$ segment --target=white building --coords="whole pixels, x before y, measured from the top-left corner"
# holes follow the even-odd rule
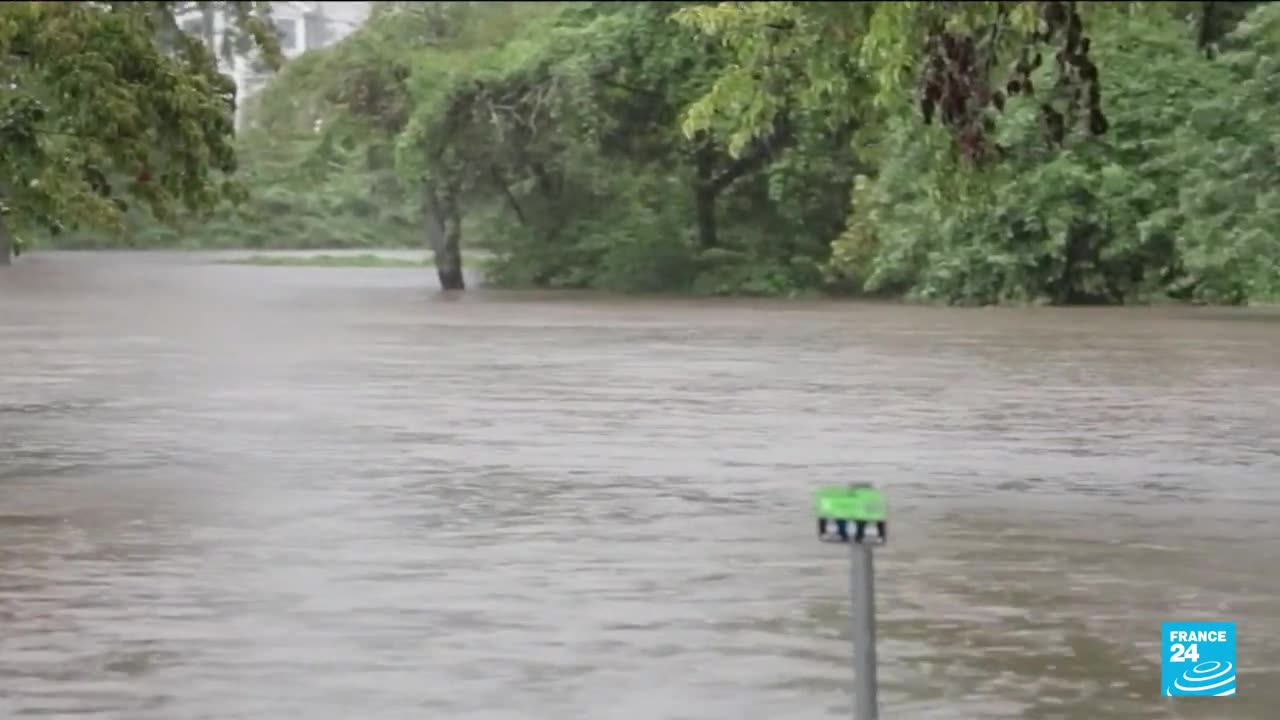
[[[271,2],[272,17],[278,32],[281,50],[287,60],[307,51],[332,45],[352,32],[368,19],[371,9],[371,2],[334,1],[330,2]],[[230,22],[221,12],[204,13],[197,8],[178,15],[177,21],[184,31],[201,36],[219,52],[219,65],[223,72],[232,77],[237,87],[237,106],[236,125],[238,130],[242,123],[245,101],[265,85],[270,76],[253,57],[235,53],[230,59],[223,58],[220,51]]]

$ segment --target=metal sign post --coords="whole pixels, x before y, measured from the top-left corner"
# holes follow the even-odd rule
[[[879,720],[877,693],[873,547],[887,543],[887,506],[881,491],[865,485],[821,488],[817,493],[816,504],[818,537],[821,541],[849,544],[851,551],[851,625],[853,648],[854,689],[853,720]]]

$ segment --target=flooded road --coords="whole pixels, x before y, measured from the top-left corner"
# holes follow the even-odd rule
[[[428,270],[228,266],[193,255],[32,255],[0,275],[0,716],[135,720],[672,719],[848,717],[847,558],[813,538],[812,488],[857,479],[883,485],[893,502],[893,543],[877,555],[884,718],[1075,720],[1274,718],[1280,689],[1280,312],[1200,309],[954,310],[852,304],[635,300],[478,291],[456,301],[436,296]],[[1236,621],[1239,633],[1239,697],[1211,701],[1159,699],[1159,623],[1177,620]]]

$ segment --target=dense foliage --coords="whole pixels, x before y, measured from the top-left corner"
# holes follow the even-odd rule
[[[1272,6],[1256,12],[1237,29],[1226,52],[1212,63],[1187,42],[1186,26],[1165,15],[1105,25],[1092,37],[1098,64],[1105,71],[1107,132],[1097,137],[1087,132],[1055,141],[1047,137],[1044,106],[1011,103],[993,133],[1004,159],[976,170],[941,131],[922,130],[912,118],[898,116],[885,125],[884,141],[890,160],[881,164],[874,179],[864,178],[856,191],[852,229],[835,243],[834,269],[868,289],[957,302],[1031,301],[1116,303],[1163,296],[1213,302],[1238,302],[1280,295],[1280,226],[1274,204],[1277,176],[1277,67],[1274,53],[1280,39],[1280,15]],[[1031,75],[1035,85],[1055,86],[1057,68],[1043,67]],[[1079,112],[1079,123],[1088,125],[1087,113]],[[1070,113],[1070,95],[1062,106]]]
[[[1236,303],[1280,298],[1280,63],[1280,5],[1248,2],[1077,3],[1004,1],[971,3],[379,2],[368,24],[338,45],[291,61],[255,103],[254,126],[240,138],[251,201],[187,233],[202,243],[290,246],[430,244],[444,287],[460,288],[462,245],[491,252],[486,277],[504,285],[711,293],[792,294],[810,291],[873,293],[955,303],[1118,303],[1170,299]]]
[[[279,62],[279,50],[267,13],[258,3],[125,3],[19,2],[0,5],[0,53],[5,59],[0,100],[0,263],[9,263],[15,232],[58,231],[83,225],[103,229],[121,229],[132,200],[163,220],[172,220],[178,208],[199,212],[241,195],[241,189],[227,178],[236,168],[233,121],[234,85],[219,71],[213,49],[180,31],[174,16],[189,7],[224,13],[240,32],[227,34],[247,48],[256,45],[267,63]]]

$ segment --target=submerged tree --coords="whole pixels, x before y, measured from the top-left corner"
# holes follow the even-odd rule
[[[463,207],[470,190],[500,174],[489,160],[487,137],[475,134],[474,116],[489,120],[495,98],[484,89],[471,86],[489,54],[533,21],[559,11],[559,3],[536,4],[517,2],[377,2],[368,22],[339,44],[291,63],[262,94],[253,114],[253,124],[268,132],[311,135],[317,142],[312,160],[334,172],[388,172],[383,181],[415,194],[419,208],[422,235],[435,257],[436,272],[443,290],[464,289],[461,246]],[[326,162],[335,152],[364,155],[365,161],[357,168]]]

